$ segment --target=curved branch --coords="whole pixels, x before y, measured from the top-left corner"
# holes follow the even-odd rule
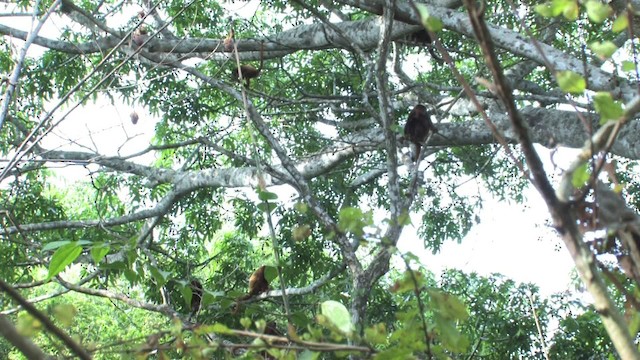
[[[139,300],[133,299],[122,294],[119,294],[106,290],[87,288],[70,283],[57,276],[58,282],[67,289],[84,294],[112,299],[120,301],[130,306],[160,313],[170,317],[178,317],[181,315],[172,308],[166,305],[157,305]]]

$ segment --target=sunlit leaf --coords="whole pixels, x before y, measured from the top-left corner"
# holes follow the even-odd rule
[[[614,100],[611,94],[607,92],[599,92],[594,95],[594,107],[597,113],[601,115],[600,123],[603,124],[610,120],[617,120],[623,115],[624,111],[620,102]]]
[[[372,345],[376,345],[385,344],[387,341],[387,333],[386,329],[385,324],[379,323],[372,326],[365,328],[364,332],[365,336],[365,340]]]
[[[589,48],[597,55],[602,59],[607,59],[611,57],[615,52],[618,48],[614,43],[610,41],[598,42],[597,41],[590,44]]]
[[[354,329],[349,312],[345,306],[339,302],[331,300],[327,300],[321,304],[321,313],[336,327],[343,333],[348,336],[353,333]]]
[[[578,2],[576,1],[568,1],[564,6],[563,10],[562,11],[563,16],[568,20],[573,21],[577,19],[579,15],[579,9]]]
[[[432,302],[433,302],[432,307],[436,308],[439,314],[444,317],[449,319],[466,320],[469,316],[466,306],[459,298],[454,295],[442,291],[438,289],[431,288],[427,290]]]
[[[635,71],[636,67],[634,62],[632,61],[623,61],[622,63],[622,67],[623,71],[628,72]]]
[[[32,337],[42,330],[43,326],[41,322],[33,317],[30,313],[23,312],[19,314],[16,324],[16,328],[19,334],[26,337]]]
[[[51,258],[47,279],[50,279],[55,276],[61,272],[69,265],[75,261],[82,252],[82,247],[74,242],[75,243],[70,243],[61,247],[55,251]]]
[[[434,17],[430,15],[427,7],[423,4],[419,3],[415,3],[416,8],[420,17],[422,23],[424,27],[430,31],[435,32],[442,30],[443,26],[442,21],[438,18]]]
[[[573,6],[574,1],[568,0],[553,0],[542,4],[536,5],[534,8],[535,11],[542,16],[547,17],[556,17],[565,12],[567,8]]]
[[[292,231],[292,236],[294,240],[294,241],[298,242],[304,240],[310,236],[311,234],[311,229],[310,225],[306,224],[303,224],[305,225],[295,227]]]
[[[576,169],[573,174],[572,179],[572,185],[577,188],[579,188],[586,184],[590,177],[590,173],[588,164],[585,162]]]
[[[586,82],[584,78],[580,75],[572,71],[560,71],[556,73],[557,81],[561,90],[566,93],[579,94],[583,93],[586,88]]]
[[[361,237],[364,233],[364,227],[372,224],[373,220],[371,212],[362,212],[362,210],[358,208],[351,207],[347,207],[340,210],[339,216],[339,220],[338,225],[341,231],[353,233],[357,237]]]
[[[624,12],[618,15],[612,24],[612,31],[618,33],[628,28],[629,24],[629,19],[627,11],[624,11]]]
[[[98,244],[100,245],[95,245],[91,247],[90,254],[94,262],[94,263],[98,264],[108,254],[110,250],[110,246],[105,244]]]
[[[585,6],[587,14],[590,20],[596,23],[600,23],[607,19],[613,13],[613,9],[608,5],[596,0],[590,0],[586,2]]]
[[[76,307],[71,304],[66,303],[57,304],[53,306],[52,313],[56,320],[60,322],[63,326],[68,327],[73,324],[73,320],[78,311],[77,311]]]

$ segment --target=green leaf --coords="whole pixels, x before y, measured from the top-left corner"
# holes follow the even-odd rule
[[[610,41],[598,42],[597,41],[590,44],[589,48],[597,55],[602,59],[607,59],[611,57],[615,52],[618,48],[614,43]]]
[[[548,2],[543,4],[539,4],[534,7],[534,11],[540,15],[544,17],[553,17],[558,16],[560,12],[559,11],[556,15],[556,10],[552,5],[552,3]]]
[[[308,205],[305,203],[299,202],[295,204],[294,207],[297,211],[304,214],[305,213],[308,211]]]
[[[308,238],[311,234],[311,229],[310,225],[306,224],[305,224],[301,226],[296,226],[292,231],[292,237],[294,241],[299,242],[304,240]]]
[[[321,313],[335,326],[345,335],[349,336],[354,332],[354,327],[351,321],[351,317],[347,309],[344,305],[339,302],[331,300],[327,300],[321,304]]]
[[[627,11],[624,11],[624,12],[618,15],[614,21],[612,25],[612,31],[618,33],[627,29],[629,25],[629,19]]]
[[[266,213],[270,213],[274,211],[277,207],[277,204],[273,203],[262,202],[257,205],[257,208],[261,211],[265,212]]]
[[[580,188],[584,185],[586,184],[590,177],[590,170],[588,164],[585,162],[579,166],[574,172],[572,176],[572,185],[576,188]]]
[[[126,279],[132,284],[138,283],[137,282],[139,278],[138,273],[133,270],[130,268],[126,268],[123,273]]]
[[[276,279],[278,275],[276,267],[272,266],[265,266],[265,268],[264,275],[266,280],[270,283],[275,279]]]
[[[423,23],[426,29],[430,31],[435,33],[441,31],[443,28],[443,22],[438,18],[429,15]]]
[[[233,331],[229,329],[226,325],[219,323],[215,323],[211,325],[204,325],[197,328],[201,334],[213,333],[225,335],[229,335],[233,334]]]
[[[152,277],[153,277],[157,284],[157,286],[164,286],[168,281],[168,280],[172,274],[172,273],[167,271],[163,271],[154,266],[149,266],[149,271]],[[184,286],[189,287],[189,284],[186,282],[181,282],[181,285]]]
[[[181,282],[182,284],[181,288],[180,289],[182,296],[185,301],[185,305],[190,306],[191,301],[193,294],[192,288],[185,282]]]
[[[42,248],[42,251],[54,250],[55,249],[60,248],[60,247],[74,242],[70,240],[61,240],[59,241],[54,241],[46,243]]]
[[[258,193],[259,199],[263,201],[274,200],[278,199],[278,197],[276,193],[265,191],[258,191]]]
[[[417,9],[422,23],[425,28],[430,31],[435,32],[442,30],[443,26],[442,21],[438,18],[431,16],[426,5],[419,3],[415,3],[416,9]]]
[[[25,312],[21,312],[18,316],[16,324],[16,328],[19,334],[25,337],[32,337],[42,330],[43,326],[41,322],[33,317],[31,314]]]
[[[623,61],[622,64],[622,68],[624,72],[630,72],[635,71],[636,67],[634,62],[632,61]]]
[[[85,245],[89,245],[93,242],[86,240],[73,241],[69,240],[61,240],[59,241],[54,241],[47,243],[43,246],[42,251],[54,250],[68,244],[73,243],[74,243],[81,246]]]
[[[606,92],[599,92],[594,95],[594,107],[596,112],[601,115],[600,124],[603,124],[610,120],[616,120],[620,118],[624,113],[621,103],[613,100],[613,98],[610,93]]]
[[[560,71],[556,73],[557,82],[559,86],[564,93],[578,94],[582,94],[586,88],[586,82],[584,78],[580,75],[572,71]]]
[[[600,23],[607,19],[613,13],[613,9],[608,5],[604,4],[599,1],[595,0],[589,0],[585,5],[586,10],[588,16],[590,20],[596,23]]]
[[[432,288],[427,290],[432,302],[432,307],[442,316],[448,319],[461,320],[466,320],[469,316],[466,306],[459,298],[453,295],[437,289]]]
[[[66,327],[73,325],[73,320],[78,311],[72,304],[58,304],[53,307],[52,312],[54,318]]]
[[[385,325],[382,323],[378,323],[378,324],[365,328],[364,333],[365,340],[370,344],[375,346],[376,345],[381,345],[386,343],[388,334],[387,333]]]
[[[468,348],[469,344],[468,338],[457,329],[455,322],[448,319],[442,317],[437,314],[434,318],[436,324],[435,327],[439,334],[443,344],[445,348],[451,351],[458,353],[464,352]]]
[[[566,5],[564,7],[562,11],[563,16],[568,20],[573,21],[574,21],[578,18],[579,14],[579,9],[578,2],[576,1],[568,1]]]
[[[425,277],[421,272],[415,271],[405,271],[403,277],[395,282],[391,289],[391,292],[396,293],[402,293],[410,291],[414,291],[416,287],[416,283],[414,281],[414,276],[417,283],[417,287],[422,288],[426,282]]]
[[[75,261],[82,251],[82,247],[74,242],[75,243],[70,243],[61,247],[55,251],[51,258],[48,275],[46,279],[48,280],[55,276],[65,269],[69,265],[74,261]]]
[[[110,250],[110,246],[103,244],[99,244],[92,247],[91,246],[90,254],[94,262],[94,263],[98,264],[109,252]]]
[[[568,7],[572,7],[575,1],[567,0],[552,0],[554,1],[547,2],[543,4],[536,5],[534,9],[537,13],[544,17],[556,17],[565,12]],[[577,7],[577,3],[575,6]]]
[[[251,319],[244,317],[241,320],[240,318],[240,322],[244,329],[249,329],[252,323]]]
[[[363,213],[361,209],[352,207],[346,207],[340,210],[338,224],[339,229],[344,232],[349,232],[358,238],[364,234],[364,227],[372,224],[373,222],[372,212],[371,211]]]

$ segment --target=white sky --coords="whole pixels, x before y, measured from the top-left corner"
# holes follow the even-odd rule
[[[482,275],[500,273],[518,282],[529,282],[537,284],[545,296],[568,289],[573,263],[572,259],[554,230],[545,225],[549,216],[542,198],[533,190],[526,189],[527,199],[526,204],[505,203],[486,197],[483,209],[480,214],[480,223],[474,226],[460,244],[454,241],[445,242],[440,253],[434,255],[422,248],[422,241],[415,238],[415,228],[407,227],[398,246],[401,251],[411,251],[420,256],[423,264],[437,275],[444,269],[454,268],[469,272],[474,271]]]

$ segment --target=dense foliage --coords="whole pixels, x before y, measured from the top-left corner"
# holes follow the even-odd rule
[[[0,111],[0,330],[1,358],[44,358],[48,355],[81,358],[293,358],[460,359],[636,358],[639,326],[640,220],[633,209],[638,205],[637,145],[640,141],[635,24],[640,3],[558,0],[543,2],[433,0],[423,3],[378,0],[290,1],[49,1],[2,3],[0,65],[3,75]],[[537,189],[549,208],[550,221],[576,264],[576,280],[584,286],[546,299],[535,284],[519,284],[499,274],[484,276],[452,269],[436,275],[419,254],[438,253],[447,242],[462,241],[477,222],[487,197],[522,203],[527,186]],[[415,104],[425,104],[435,124],[417,155],[413,137],[402,129]],[[417,229],[413,252],[402,252],[396,246],[408,227]],[[558,163],[554,153],[561,148],[582,148],[579,158]],[[551,160],[543,164],[537,152],[551,148]]]

